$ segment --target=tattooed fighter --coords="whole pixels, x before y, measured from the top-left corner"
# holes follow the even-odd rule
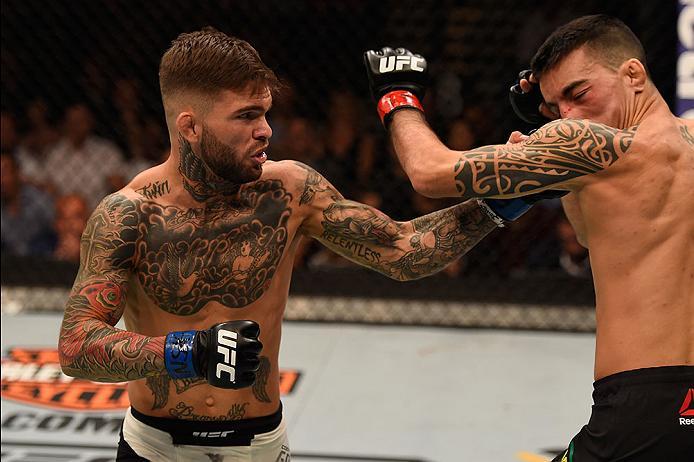
[[[482,147],[459,153],[447,149],[427,126],[418,100],[424,91],[425,59],[400,48],[366,52],[365,62],[379,112],[390,132],[398,157],[416,189],[424,195],[488,198],[516,197],[550,188],[572,192],[562,201],[583,245],[589,248],[596,292],[597,324],[594,405],[590,421],[555,461],[682,460],[694,449],[693,427],[682,418],[692,407],[685,398],[694,386],[694,225],[692,193],[694,189],[694,122],[675,118],[649,77],[641,43],[621,21],[605,16],[588,16],[573,21],[556,30],[537,51],[532,63],[532,75],[541,90],[533,106],[531,81],[520,82],[527,93],[513,91],[514,107],[534,113],[523,116],[530,121],[537,113],[543,95],[542,111],[555,118],[528,137],[515,132],[507,144]]]
[[[497,226],[476,201],[465,203],[406,222],[397,222],[371,207],[344,199],[322,175],[300,162],[265,160],[271,130],[265,118],[280,83],[248,43],[211,29],[178,36],[161,60],[159,78],[172,149],[167,161],[138,175],[127,187],[103,200],[90,219],[82,238],[80,269],[66,307],[59,343],[61,365],[66,375],[107,382],[127,381],[131,407],[127,412],[119,443],[118,460],[179,460],[288,461],[290,457],[279,394],[278,354],[282,319],[289,288],[293,258],[301,237],[313,237],[343,256],[400,281],[433,274],[464,253]],[[533,199],[491,200],[484,206],[500,210],[500,216],[512,218],[529,208]],[[114,328],[122,316],[127,330]]]

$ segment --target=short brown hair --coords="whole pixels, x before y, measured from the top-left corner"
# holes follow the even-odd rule
[[[606,15],[591,15],[578,18],[560,27],[553,32],[540,47],[531,61],[531,68],[534,75],[538,78],[545,72],[553,68],[570,53],[585,45],[609,68],[616,69],[625,61],[631,58],[637,58],[646,68],[646,58],[644,48],[633,32],[619,19]]]
[[[189,91],[212,96],[223,90],[241,90],[249,84],[255,84],[257,90],[267,87],[273,95],[278,92],[281,85],[273,71],[264,64],[256,50],[246,41],[230,36],[211,27],[207,27],[199,31],[180,34],[172,43],[161,59],[159,70],[160,88],[165,105],[167,98],[183,91]]]

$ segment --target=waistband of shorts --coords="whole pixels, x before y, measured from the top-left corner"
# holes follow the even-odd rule
[[[273,431],[279,426],[282,420],[283,412],[281,401],[278,410],[270,415],[246,419],[205,421],[149,416],[131,407],[130,411],[133,417],[146,425],[170,434],[173,439],[173,444],[180,445],[221,446],[248,446],[256,435]]]
[[[600,388],[614,386],[623,386],[662,383],[694,382],[694,366],[680,365],[676,366],[664,366],[631,370],[616,373],[602,378],[594,382],[593,387],[597,392]]]

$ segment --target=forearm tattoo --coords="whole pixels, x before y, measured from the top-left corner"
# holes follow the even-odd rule
[[[544,126],[533,134],[524,142],[519,144],[487,146],[467,151],[460,158],[454,167],[454,180],[458,193],[464,198],[492,196],[506,194],[515,194],[548,186],[600,171],[610,166],[629,150],[637,127],[621,130],[582,120],[558,120]]]
[[[302,167],[310,170],[307,176],[305,189],[316,191],[308,205],[320,204],[321,219],[317,238],[327,247],[359,264],[376,270],[394,279],[411,280],[434,274],[469,250],[496,226],[482,211],[476,203],[467,203],[444,209],[406,223],[397,222],[373,207],[344,199],[330,185],[324,178],[308,167]]]

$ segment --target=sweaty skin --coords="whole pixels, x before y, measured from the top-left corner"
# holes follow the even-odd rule
[[[59,350],[63,371],[72,376],[107,382],[128,381],[129,398],[134,408],[149,415],[200,420],[228,420],[270,415],[279,407],[279,352],[282,319],[289,289],[294,254],[301,237],[314,237],[341,255],[399,281],[430,276],[469,250],[496,226],[473,200],[406,222],[397,222],[370,206],[346,200],[324,177],[307,165],[295,161],[268,162],[256,154],[266,147],[271,131],[264,117],[271,105],[271,95],[253,93],[250,88],[242,92],[223,91],[207,116],[208,129],[214,130],[217,143],[233,146],[239,171],[257,171],[256,180],[238,184],[223,181],[206,166],[199,155],[202,144],[194,147],[187,139],[198,136],[201,125],[188,126],[186,134],[171,134],[172,152],[167,162],[139,174],[126,188],[105,198],[91,217],[82,238],[80,270],[68,301],[60,335]],[[251,319],[260,324],[261,364],[255,385],[238,391],[214,388],[201,379],[172,380],[166,373],[163,356],[165,335],[170,331],[203,330],[223,321]],[[127,331],[114,327],[122,316]]]
[[[413,110],[397,111],[392,118],[391,131],[396,153],[416,189],[429,196],[494,197],[514,197],[550,188],[573,191],[563,202],[581,240],[589,249],[596,293],[597,332],[595,370],[596,379],[621,371],[667,365],[694,365],[694,217],[692,205],[694,186],[694,122],[675,117],[646,75],[643,65],[636,59],[626,60],[619,69],[608,69],[580,47],[539,79],[544,98],[554,113],[563,118],[549,123],[519,143],[483,147],[463,152],[454,152],[443,146],[426,124],[422,114]]]

